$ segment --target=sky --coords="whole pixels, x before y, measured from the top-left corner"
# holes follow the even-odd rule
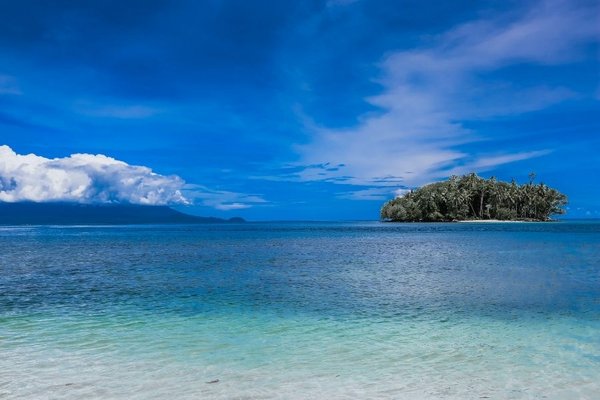
[[[241,216],[251,220],[377,220],[382,203],[409,189],[470,171],[504,180],[526,181],[529,173],[569,196],[568,217],[600,217],[600,7],[597,1],[400,1],[396,0],[262,1],[174,1],[142,0],[64,1],[0,0],[0,201],[128,202],[138,204],[167,204],[192,214],[224,217]]]

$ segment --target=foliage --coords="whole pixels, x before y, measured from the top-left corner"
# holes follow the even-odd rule
[[[542,183],[534,184],[535,175],[531,173],[529,182],[522,185],[517,184],[514,180],[510,183],[498,181],[493,177],[487,180],[472,173],[461,177],[451,176],[449,180],[430,184],[387,202],[381,209],[381,219],[389,221],[447,221],[480,219],[547,221],[551,215],[564,213],[563,207],[567,204],[567,196]]]

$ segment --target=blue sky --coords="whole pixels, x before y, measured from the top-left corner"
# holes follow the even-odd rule
[[[36,154],[38,168],[27,171],[26,182],[59,182],[73,200],[85,190],[85,199],[131,199],[131,192],[103,191],[111,177],[144,183],[146,192],[135,191],[136,199],[158,204],[184,198],[188,204],[177,207],[196,214],[256,219],[377,219],[380,205],[405,189],[471,171],[487,176],[524,181],[530,172],[570,196],[569,217],[600,217],[600,144],[599,13],[597,1],[413,1],[355,0],[289,2],[255,1],[24,1],[0,1],[0,144],[11,148],[4,151],[6,183],[29,159],[17,155]],[[101,154],[124,163],[93,157],[70,157],[75,153]],[[54,172],[59,164],[62,176]]]

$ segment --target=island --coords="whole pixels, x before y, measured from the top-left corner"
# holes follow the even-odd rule
[[[462,176],[452,176],[447,180],[426,185],[387,202],[383,206],[380,214],[382,221],[399,222],[440,222],[463,221],[550,221],[553,215],[564,214],[564,207],[567,203],[567,196],[543,183],[534,184],[535,174],[530,174],[528,183],[520,185],[513,180],[509,182],[498,181],[493,177],[486,179],[473,173]]]
[[[239,217],[224,219],[212,217],[202,217],[186,214],[166,206],[137,205],[133,204],[89,204],[58,202],[0,202],[0,225],[117,225],[140,224],[193,224],[216,223],[241,223],[246,221]]]

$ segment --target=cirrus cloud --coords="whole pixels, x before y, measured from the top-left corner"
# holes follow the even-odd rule
[[[376,81],[381,85],[382,93],[363,99],[380,111],[363,114],[355,127],[332,128],[309,121],[305,124],[312,135],[311,140],[297,147],[299,161],[291,179],[303,181],[322,181],[368,187],[394,186],[418,186],[456,173],[489,171],[501,165],[549,154],[554,149],[542,147],[514,149],[493,145],[494,140],[502,143],[503,137],[487,135],[484,130],[472,128],[469,123],[523,114],[544,109],[583,96],[575,90],[559,83],[533,77],[528,81],[507,78],[502,72],[511,67],[524,66],[549,69],[577,62],[588,45],[598,42],[600,32],[593,3],[558,0],[542,0],[520,12],[467,22],[428,40],[423,46],[386,53],[379,65],[382,74]],[[474,150],[468,146],[478,142],[488,142],[488,151]],[[351,194],[351,198],[369,196],[375,192],[362,191]],[[335,170],[327,169],[322,165],[342,165]]]

